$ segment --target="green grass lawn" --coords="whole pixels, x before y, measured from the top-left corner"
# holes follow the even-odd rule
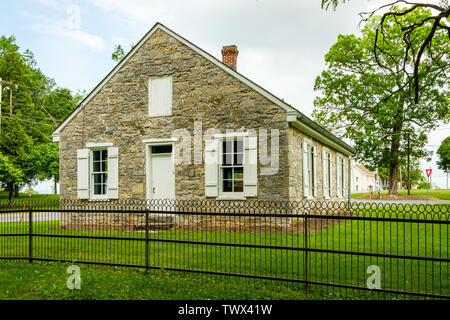
[[[450,189],[434,189],[432,190],[428,190],[428,193],[429,197],[435,198],[441,200],[450,200]],[[410,193],[412,197],[413,196],[423,196],[425,197],[427,193],[427,190],[417,189],[412,189]],[[369,193],[353,193],[355,194],[351,194],[351,198],[358,198],[365,197],[369,196]],[[401,195],[407,195],[407,190],[400,190],[397,192]],[[387,190],[383,190],[382,192],[381,190],[381,195],[388,195]]]
[[[161,239],[242,244],[256,244],[276,246],[303,247],[305,238],[303,234],[287,233],[215,232],[194,232],[169,230],[150,234],[149,253],[149,265],[157,267],[226,272],[273,277],[304,279],[305,274],[304,263],[305,255],[304,251],[261,248],[250,248],[200,244],[171,243],[156,241]],[[323,231],[308,236],[308,247],[335,250],[444,258],[449,258],[448,246],[449,232],[449,225],[416,224],[412,222],[344,221]],[[407,259],[395,258],[374,257],[333,253],[311,252],[308,255],[308,276],[310,280],[360,286],[365,286],[367,279],[367,267],[371,265],[381,266],[382,288],[449,295],[449,264],[445,262],[412,261]],[[67,238],[33,237],[33,257],[49,258],[73,261],[92,261],[138,265],[145,265],[145,241],[137,241]],[[145,238],[145,232],[70,230],[58,228],[60,222],[34,222],[34,233],[49,234],[86,235]],[[26,257],[28,253],[28,237],[0,237],[0,257]],[[439,214],[422,213],[419,207],[398,208],[405,218],[437,219],[448,220],[448,206],[428,207],[438,209]],[[29,223],[0,223],[0,233],[27,232]],[[360,209],[362,214],[381,217],[389,217],[389,211],[385,208],[377,208],[372,210]],[[333,290],[317,286],[312,286],[314,292],[326,293],[346,297],[347,290]]]
[[[25,200],[31,201],[52,200],[59,200],[60,195],[56,194],[57,195],[51,194],[38,194],[30,195],[23,193],[19,193],[19,197],[15,197],[14,199],[19,201],[22,202]],[[1,192],[0,193],[0,201],[4,202],[8,201],[9,197],[8,192],[3,191]]]
[[[124,269],[112,267],[99,267],[80,265],[81,289],[72,291],[67,288],[66,282],[70,274],[65,273],[69,264],[65,263],[57,264],[53,263],[37,262],[30,264],[26,262],[0,261],[0,300],[9,299],[24,299],[28,300],[41,299],[55,299],[110,300],[119,299],[150,300],[157,299],[162,300],[209,299],[220,300],[224,299],[249,300],[256,299],[260,300],[305,299],[304,291],[291,289],[281,286],[264,286],[253,284],[242,284],[238,286],[225,280],[206,279],[193,278],[180,273],[153,271],[146,272],[138,269]],[[306,298],[323,299],[320,295],[312,296],[310,295]]]

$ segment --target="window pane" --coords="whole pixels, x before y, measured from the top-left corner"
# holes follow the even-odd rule
[[[223,180],[223,192],[230,192],[234,191],[232,189],[232,181],[230,180]]]
[[[107,175],[108,174],[104,173],[102,175],[102,183],[106,184],[107,182]]]
[[[234,168],[234,172],[233,177],[234,180],[243,180],[243,168]]]
[[[242,153],[240,154],[234,154],[234,165],[242,165],[243,163],[243,155]]]
[[[234,141],[234,152],[242,153],[243,151],[243,140],[238,140]]]
[[[107,172],[107,160],[103,161],[101,164],[101,168],[103,172]]]
[[[102,160],[106,160],[107,158],[107,150],[103,150],[101,151],[102,153]]]
[[[234,192],[243,192],[243,181],[235,181],[234,184]]]
[[[225,153],[232,153],[232,147],[233,141],[226,140],[228,141],[223,141],[223,148],[222,152]]]
[[[97,184],[102,183],[101,178],[101,174],[94,174],[94,184]]]
[[[94,184],[94,193],[95,195],[99,195],[102,194],[102,185],[100,184]]]
[[[222,161],[223,165],[230,165],[234,164],[232,162],[232,154],[223,154],[223,158]]]
[[[106,195],[107,193],[107,184],[102,184],[102,192],[104,193],[101,193]]]
[[[93,164],[93,172],[100,172],[100,162],[96,161],[94,161]]]
[[[152,154],[170,153],[172,152],[172,145],[166,145],[162,146],[152,146]]]
[[[223,172],[222,179],[232,180],[230,179],[232,179],[232,175],[233,169],[231,168],[223,168],[222,171]]]
[[[99,161],[100,159],[100,151],[96,150],[94,151],[93,152],[93,160],[95,161]]]

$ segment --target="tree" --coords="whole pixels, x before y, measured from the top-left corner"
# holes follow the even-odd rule
[[[447,176],[447,189],[448,187],[448,175],[450,168],[450,136],[443,140],[443,141],[437,151],[437,153],[439,156],[439,161],[437,161],[438,168],[446,172]]]
[[[117,62],[120,62],[123,58],[125,55],[125,54],[124,50],[120,44],[116,44],[115,47],[114,52],[112,54],[112,59]]]
[[[402,0],[388,1],[373,11],[360,13],[362,23],[373,22],[373,16],[389,7],[378,20],[373,44],[374,56],[376,62],[382,68],[386,67],[385,59],[393,59],[401,61],[404,64],[400,70],[408,80],[404,85],[409,87],[409,91],[414,92],[414,102],[418,104],[419,100],[420,88],[424,88],[427,84],[421,83],[420,66],[423,60],[433,60],[443,54],[448,56],[448,45],[446,50],[437,49],[431,43],[447,32],[447,37],[450,41],[450,7],[449,0],[440,0],[438,5],[429,1],[421,2],[415,2]],[[396,55],[392,55],[390,50],[385,50],[386,44],[386,32],[389,32],[393,21],[400,29],[398,36],[403,42],[403,51]],[[344,3],[349,0],[322,0],[322,8],[328,9],[331,5],[335,10],[339,3]],[[433,10],[434,14],[424,15],[417,15],[423,9],[428,9]],[[426,33],[418,41],[414,35],[419,30]],[[440,67],[444,70],[435,70],[434,72],[443,72],[448,67],[448,63]],[[400,4],[404,6],[404,10],[399,10],[394,6]],[[423,26],[429,26],[425,30]]]
[[[31,51],[27,50],[20,52],[19,47],[15,42],[15,38],[1,36],[0,41],[0,76],[3,80],[4,88],[10,99],[3,99],[1,104],[2,112],[2,121],[0,131],[0,154],[4,157],[0,165],[5,167],[0,169],[6,174],[0,175],[0,182],[9,193],[10,203],[13,203],[14,193],[18,193],[19,187],[32,181],[46,179],[53,176],[57,179],[58,156],[57,147],[49,139],[50,134],[56,127],[76,106],[81,97],[77,94],[74,98],[69,89],[55,88],[56,84],[53,79],[46,77],[39,69]]]
[[[316,80],[314,89],[322,92],[322,96],[315,97],[313,117],[324,126],[353,141],[357,152],[357,157],[362,163],[375,168],[382,167],[389,168],[389,194],[397,194],[397,177],[400,160],[406,158],[407,151],[406,142],[408,135],[411,142],[411,157],[416,158],[426,157],[430,155],[424,148],[427,138],[427,133],[439,125],[439,121],[445,118],[449,111],[448,70],[448,54],[436,56],[432,59],[423,59],[419,67],[420,82],[424,84],[419,100],[415,102],[415,96],[408,84],[410,80],[402,72],[404,65],[401,59],[383,59],[383,67],[377,64],[373,47],[377,32],[370,26],[366,26],[362,31],[362,38],[351,35],[341,35],[325,57],[327,68]],[[390,17],[385,21],[383,41],[379,44],[382,50],[393,57],[400,57],[405,49],[400,24],[421,21],[432,14],[428,10],[418,9],[408,16]],[[410,59],[414,59],[413,53],[420,49],[423,38],[427,36],[430,26],[423,25],[411,35],[412,47]],[[449,47],[444,34],[438,34],[431,44],[434,52],[449,52]],[[444,72],[434,72],[436,68],[441,70],[443,65],[447,65]]]
[[[115,48],[112,54],[112,60],[119,62],[124,58],[126,54],[123,48],[120,44],[116,44],[115,47]],[[130,45],[130,50],[133,49],[134,45]]]

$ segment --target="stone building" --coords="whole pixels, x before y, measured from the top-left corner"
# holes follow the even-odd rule
[[[359,164],[353,164],[352,169],[351,175],[352,179],[352,184],[351,191],[352,193],[375,192],[376,190],[376,174],[368,169],[364,166]]]
[[[114,199],[269,200],[299,200],[346,199],[349,188],[349,157],[355,152],[350,146],[314,122],[299,111],[237,72],[237,46],[223,46],[223,63],[158,22],[97,86],[53,133],[53,141],[59,142],[61,199],[109,200]]]

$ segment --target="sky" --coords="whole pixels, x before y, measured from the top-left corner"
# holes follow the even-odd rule
[[[116,64],[111,58],[115,45],[120,44],[126,49],[137,43],[156,22],[160,22],[220,60],[222,46],[234,44],[238,46],[239,53],[237,65],[238,71],[307,115],[311,116],[314,98],[317,94],[313,89],[315,79],[325,67],[324,56],[336,41],[339,34],[359,34],[360,12],[370,10],[386,2],[375,0],[354,0],[340,6],[334,11],[321,9],[320,0],[186,0],[182,1],[124,0],[23,0],[8,2],[8,9],[0,12],[0,35],[14,35],[21,49],[30,49],[44,74],[54,79],[58,85],[76,91],[90,92]],[[443,139],[450,135],[450,125],[443,125],[429,135],[427,149],[436,151]],[[433,168],[433,183],[446,188],[445,173],[437,169],[435,154],[431,162],[421,161],[421,169]],[[51,192],[50,182],[34,187],[39,192]]]

